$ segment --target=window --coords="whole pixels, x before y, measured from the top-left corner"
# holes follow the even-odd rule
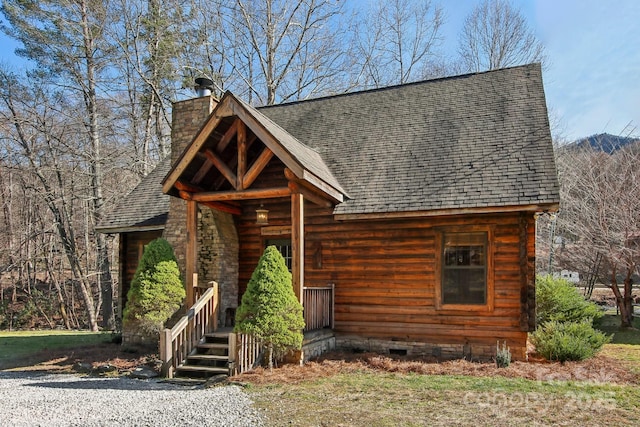
[[[292,267],[292,247],[290,239],[268,239],[266,243],[265,247],[270,246],[275,246],[281,254],[285,260],[286,266],[291,273]]]
[[[490,237],[490,232],[487,228],[483,229],[477,227],[466,230],[446,231],[438,233],[437,238],[438,245],[436,261],[436,299],[436,307],[444,309],[492,309],[493,303],[492,267]]]

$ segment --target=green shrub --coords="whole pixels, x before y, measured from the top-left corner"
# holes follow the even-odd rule
[[[267,360],[270,367],[274,364],[272,359],[284,356],[288,351],[301,348],[303,337],[302,330],[304,326],[302,307],[293,290],[291,275],[287,269],[284,259],[275,246],[268,246],[260,259],[258,265],[253,273],[236,314],[236,322],[235,331],[240,333],[251,334],[261,339],[267,348]]]
[[[586,320],[581,322],[569,322],[547,321],[536,330],[532,335],[532,342],[536,347],[536,351],[547,359],[560,361],[562,362],[571,360],[574,361],[584,360],[593,356],[600,350],[602,346],[610,341],[611,337],[593,328],[590,321]]]
[[[123,323],[125,327],[136,327],[152,339],[156,338],[164,323],[168,319],[179,309],[185,296],[185,290],[180,275],[176,259],[170,244],[164,239],[157,239],[147,244],[131,283],[131,287],[127,295],[128,300],[123,315]]]
[[[546,275],[536,277],[536,304],[538,329],[532,335],[532,341],[536,347],[537,352],[549,360],[557,360],[563,362],[569,360],[582,360],[592,357],[606,343],[610,341],[610,337],[601,332],[594,329],[592,325],[594,319],[602,317],[602,312],[595,303],[585,300],[574,285],[565,280]]]
[[[537,323],[541,325],[548,321],[569,322],[580,322],[588,320],[590,322],[602,316],[602,312],[596,304],[590,301],[585,300],[574,285],[563,279],[556,279],[549,275],[536,276],[536,315]]]

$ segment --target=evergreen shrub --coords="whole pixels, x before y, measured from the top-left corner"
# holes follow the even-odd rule
[[[302,347],[304,322],[302,307],[293,290],[291,274],[287,269],[284,259],[275,246],[269,246],[262,255],[242,297],[241,304],[236,313],[236,332],[253,335],[262,340],[267,350],[266,361],[272,368],[274,358],[282,357],[292,350],[298,350]]]
[[[536,277],[536,313],[537,321],[540,325],[547,321],[572,322],[592,321],[603,316],[602,312],[598,306],[594,303],[585,299],[573,284],[563,279],[553,277],[549,275],[545,275]]]
[[[155,339],[158,335],[164,324],[181,306],[185,295],[185,291],[174,252],[170,245],[165,239],[159,238],[149,243],[146,247],[132,280],[130,289],[127,295],[127,303],[123,315],[123,323],[125,328],[134,326],[140,329],[143,334]]]
[[[593,328],[593,320],[602,317],[602,311],[595,303],[585,300],[573,284],[565,280],[546,275],[536,277],[536,318],[538,327],[531,337],[538,353],[549,360],[565,361],[572,360],[583,360],[594,356],[611,338]]]
[[[599,331],[594,329],[589,321],[573,322],[568,322],[548,321],[538,328],[532,336],[532,341],[536,347],[536,351],[548,360],[554,360],[562,362],[567,361],[578,361],[587,359],[592,357],[599,351],[602,346],[610,341],[610,337]]]

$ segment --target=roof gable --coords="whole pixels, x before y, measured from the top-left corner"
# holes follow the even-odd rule
[[[259,140],[292,171],[295,176],[315,187],[339,202],[344,200],[346,193],[318,153],[302,143],[260,112],[237,98],[227,91],[198,133],[187,147],[175,165],[168,173],[163,182],[163,192],[172,194],[179,190],[176,186],[178,179],[182,176],[199,154],[203,152],[230,182],[235,177],[230,169],[225,172],[224,160],[215,158],[222,155],[233,135],[238,120],[251,131],[253,137]],[[267,161],[268,152],[263,152],[260,156]],[[234,185],[236,190],[245,190]],[[258,162],[260,157],[253,160]]]

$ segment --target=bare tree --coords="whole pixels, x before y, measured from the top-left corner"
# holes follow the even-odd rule
[[[180,81],[178,70],[178,56],[185,43],[180,37],[181,31],[180,6],[172,2],[160,2],[156,0],[119,0],[111,3],[110,12],[120,17],[108,27],[108,41],[114,48],[114,67],[121,77],[119,91],[126,95],[118,99],[119,110],[126,114],[127,131],[124,136],[128,141],[128,146],[134,149],[134,169],[142,175],[146,175],[158,161],[169,153],[170,117],[171,102],[175,100]]]
[[[478,72],[535,62],[543,62],[545,55],[543,46],[529,27],[523,15],[509,0],[485,0],[475,8],[466,19],[459,40],[459,53],[465,68],[470,72]]]
[[[599,263],[599,278],[613,291],[621,316],[621,327],[631,327],[633,314],[632,299],[633,278],[637,275],[640,262],[640,211],[638,207],[638,195],[640,191],[640,144],[636,143],[609,154],[601,150],[573,145],[559,149],[557,163],[561,186],[561,210],[558,219],[558,232],[567,242],[562,254],[572,266],[584,273],[591,270],[596,259],[602,259]]]
[[[3,1],[1,10],[10,25],[1,28],[8,34],[21,42],[23,47],[17,50],[18,53],[34,61],[41,72],[70,92],[70,96],[82,99],[84,107],[79,121],[85,129],[81,134],[88,141],[85,147],[89,168],[91,195],[91,222],[96,225],[104,214],[103,179],[103,168],[104,156],[102,151],[101,114],[98,99],[99,84],[108,74],[110,46],[105,42],[104,31],[109,16],[105,2],[98,0],[80,0],[72,2],[47,0],[33,2]],[[101,290],[103,326],[111,328],[115,325],[113,309],[113,292],[108,248],[104,235],[98,233],[93,236],[98,256],[98,286]],[[92,329],[96,329],[98,324],[92,323]]]
[[[266,0],[254,1],[236,0],[235,5],[225,11],[223,26],[226,37],[234,43],[229,47],[232,51],[223,53],[226,61],[233,61],[234,73],[240,76],[243,83],[250,88],[251,96],[257,98],[253,103],[270,105],[275,103],[306,98],[314,95],[336,92],[334,84],[341,80],[335,77],[343,71],[342,60],[344,56],[339,36],[341,31],[336,21],[341,14],[342,4],[329,0]]]
[[[97,312],[99,304],[96,303],[88,266],[95,262],[95,258],[83,259],[83,254],[90,255],[87,246],[83,243],[82,234],[88,233],[89,229],[78,227],[77,215],[81,192],[77,191],[74,176],[67,171],[76,163],[69,157],[70,151],[75,151],[78,129],[66,123],[63,111],[74,108],[61,97],[49,94],[36,87],[28,88],[20,85],[15,76],[3,71],[0,76],[2,90],[0,94],[0,119],[3,125],[0,136],[9,153],[12,166],[23,175],[22,184],[25,199],[34,204],[38,215],[23,212],[24,228],[24,238],[22,243],[27,251],[20,254],[21,261],[27,264],[27,283],[35,282],[35,270],[38,266],[35,246],[39,238],[52,231],[56,234],[66,258],[71,277],[78,283],[86,309],[89,326],[97,331]],[[85,168],[79,178],[81,187],[90,188],[91,176]],[[40,201],[50,215],[45,218],[40,210]]]
[[[442,41],[440,30],[443,23],[443,13],[440,7],[432,4],[430,0],[411,1],[407,0],[377,0],[370,9],[360,10],[356,18],[354,43],[355,55],[358,59],[357,64],[358,81],[360,86],[369,87],[380,87],[392,84],[401,84],[429,77],[434,77],[442,74],[446,68],[436,50]]]

